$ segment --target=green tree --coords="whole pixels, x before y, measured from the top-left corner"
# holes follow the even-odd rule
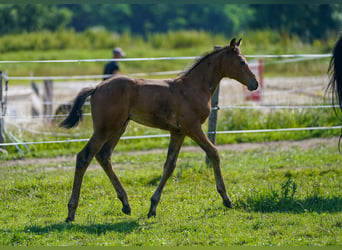
[[[35,5],[31,4],[22,4],[14,5],[10,4],[8,5],[0,5],[0,32],[3,34],[11,34],[16,33],[37,31],[44,30],[48,30],[55,31],[59,29],[65,28],[70,21],[72,14],[68,9],[62,8],[57,8],[57,6],[51,5],[43,5],[39,4]]]
[[[253,13],[247,5],[224,5],[188,4],[184,5],[160,4],[154,5],[132,5],[132,11],[134,14],[134,18],[131,22],[131,29],[133,33],[145,34],[149,32],[165,32],[169,30],[202,30],[229,35],[247,27],[248,21],[253,19]],[[241,18],[242,15],[245,18]]]
[[[182,5],[176,4],[69,4],[53,5],[31,4],[5,5],[0,5],[0,30],[2,34],[28,32],[46,30],[54,31],[66,28],[71,28],[77,32],[81,32],[93,27],[101,27],[113,32],[122,33],[127,31],[132,33],[146,36],[153,32],[163,33],[179,30],[201,30],[224,34],[228,36],[234,36],[242,31],[258,29],[262,30],[267,29],[289,35],[293,34],[307,41],[311,41],[328,37],[330,31],[335,32],[340,29],[342,22],[342,6],[337,4],[305,5],[281,5],[277,4],[267,5],[240,5],[229,4],[225,5],[211,4],[186,4]]]
[[[337,30],[341,23],[337,18],[334,18],[334,6],[332,5],[322,4],[324,5],[251,5],[255,12],[254,20],[250,24],[250,28],[265,29],[271,29],[275,31],[284,33],[295,34],[305,40],[311,41],[318,38],[318,39],[325,38],[329,30]]]
[[[181,5],[177,4],[134,4],[130,5],[124,4],[111,4],[107,5],[89,4],[76,5],[60,5],[60,7],[68,8],[73,14],[72,20],[69,25],[77,31],[83,31],[93,26],[103,26],[108,30],[118,32],[129,31],[136,34],[146,35],[152,32],[166,32],[170,30],[201,30],[210,31],[216,33],[224,33],[228,35],[248,27],[248,22],[253,19],[253,12],[248,5],[230,5],[190,4]]]
[[[132,18],[134,19],[134,15],[132,13],[130,5],[124,4],[72,4],[70,5],[59,5],[60,8],[67,8],[73,13],[72,18],[68,26],[69,27],[74,29],[79,32],[95,26],[101,26],[111,31],[121,32],[125,31],[130,30],[129,23]]]

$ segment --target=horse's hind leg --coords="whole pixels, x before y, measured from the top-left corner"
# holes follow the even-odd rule
[[[116,191],[118,197],[122,203],[123,207],[122,206],[122,211],[126,214],[130,215],[131,211],[131,210],[126,192],[120,181],[114,172],[112,167],[111,160],[111,155],[114,148],[118,142],[121,134],[119,136],[115,136],[105,143],[101,149],[96,155],[96,159],[100,164],[109,178],[113,186]]]
[[[102,146],[105,140],[100,139],[101,137],[93,135],[90,139],[87,144],[77,155],[76,165],[72,193],[68,205],[68,216],[66,222],[74,221],[75,214],[78,204],[83,177],[86,170],[94,156],[99,150]]]
[[[172,134],[171,132],[171,137],[170,141],[167,155],[167,159],[164,165],[164,168],[162,177],[159,184],[152,197],[151,198],[151,204],[150,209],[148,215],[148,219],[152,216],[156,216],[156,210],[158,203],[159,203],[162,191],[169,177],[170,177],[174,170],[176,165],[177,158],[185,136],[181,134]]]

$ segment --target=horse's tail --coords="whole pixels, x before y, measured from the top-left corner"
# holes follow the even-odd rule
[[[76,126],[82,118],[82,109],[81,109],[86,100],[86,98],[94,93],[96,89],[96,87],[91,87],[89,88],[85,88],[81,90],[75,99],[72,107],[71,110],[66,119],[62,121],[59,125],[60,127],[64,127],[68,129]]]
[[[328,87],[328,89],[330,89],[332,93],[332,100],[333,104],[337,103],[342,112],[342,35],[337,42],[334,48],[331,60],[329,66],[328,71],[330,79]],[[335,112],[337,111],[335,108]]]

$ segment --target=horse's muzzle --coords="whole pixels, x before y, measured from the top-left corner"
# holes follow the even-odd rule
[[[248,84],[248,89],[249,91],[253,91],[257,89],[259,85],[258,81],[253,79],[254,80],[249,81]]]

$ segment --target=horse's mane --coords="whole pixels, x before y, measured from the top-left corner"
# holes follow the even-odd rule
[[[341,36],[334,47],[328,70],[329,78],[330,78],[327,90],[331,90],[332,94],[332,103],[333,105],[338,104],[340,110],[342,111],[342,36]],[[338,146],[340,154],[342,154],[341,148],[342,134],[342,132],[339,139],[339,141]],[[338,113],[336,108],[334,106],[334,110],[337,117],[342,121],[341,117]]]
[[[199,65],[209,57],[213,55],[218,53],[227,48],[228,47],[224,47],[208,52],[203,55],[199,58],[190,66],[183,71],[180,75],[180,77],[184,77],[188,75],[191,72]]]

